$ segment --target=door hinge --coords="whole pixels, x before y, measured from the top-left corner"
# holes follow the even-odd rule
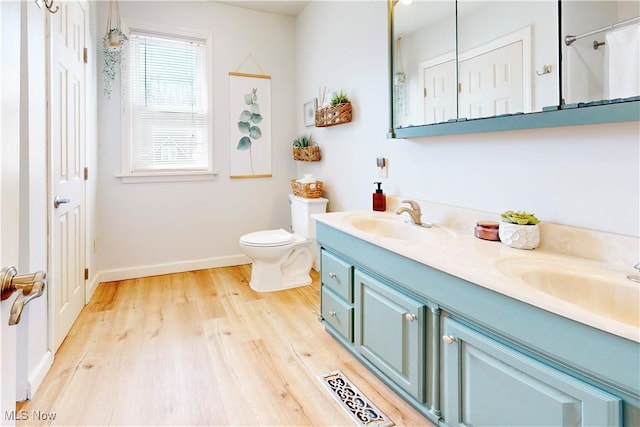
[[[427,96],[427,88],[424,88],[423,91],[423,95],[425,99]]]
[[[458,93],[462,93],[462,84],[460,83],[458,83]]]
[[[88,49],[85,47],[83,50],[83,59],[85,64],[89,63],[88,62]]]
[[[85,181],[88,180],[89,174],[88,167],[85,167],[84,170],[84,179]]]
[[[89,278],[89,270],[90,269],[86,268],[84,270],[84,280],[88,280]]]

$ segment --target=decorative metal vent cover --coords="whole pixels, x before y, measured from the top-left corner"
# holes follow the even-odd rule
[[[386,427],[393,426],[394,422],[392,421],[374,405],[354,386],[340,370],[333,372],[321,375],[317,377],[340,405],[351,417],[358,426],[369,427]]]

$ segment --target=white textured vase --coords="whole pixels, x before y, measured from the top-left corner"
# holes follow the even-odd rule
[[[521,249],[535,249],[540,244],[540,233],[538,225],[522,225],[503,222],[500,222],[499,227],[499,235],[501,242],[510,247]]]

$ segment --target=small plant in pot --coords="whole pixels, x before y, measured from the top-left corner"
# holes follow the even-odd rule
[[[293,140],[293,147],[300,148],[307,147],[311,145],[311,135],[301,135]]]
[[[540,233],[538,225],[540,221],[536,218],[535,214],[522,211],[509,211],[501,213],[501,221],[499,225],[499,236],[501,241],[507,246],[520,249],[535,249],[540,244]]]
[[[330,100],[330,104],[332,108],[340,104],[345,104],[350,102],[346,94],[342,91],[334,93]]]
[[[112,86],[118,72],[124,64],[125,58],[125,43],[128,39],[128,37],[121,29],[116,27],[117,28],[110,28],[103,38],[103,47],[104,65],[103,69],[104,87],[104,93],[107,99],[111,99]]]
[[[294,160],[313,161],[317,161],[321,159],[320,151],[319,147],[313,142],[311,135],[301,135],[293,140],[293,154]]]

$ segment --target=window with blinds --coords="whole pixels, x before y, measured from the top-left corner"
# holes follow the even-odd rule
[[[127,93],[129,109],[129,173],[169,172],[176,171],[211,171],[211,148],[208,125],[208,95],[206,73],[206,40],[131,30],[129,38],[129,55],[127,66],[129,70]]]

